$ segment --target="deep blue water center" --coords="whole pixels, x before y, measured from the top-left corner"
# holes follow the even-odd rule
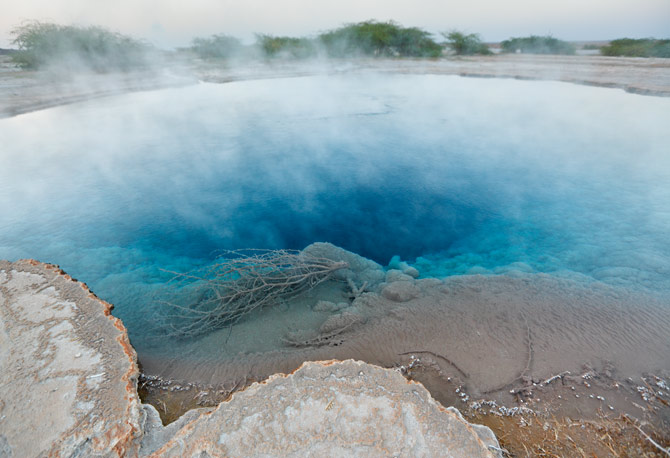
[[[201,85],[100,99],[0,120],[0,259],[34,258],[57,264],[113,304],[137,343],[148,318],[144,312],[150,294],[166,280],[160,269],[185,271],[213,260],[217,250],[243,248],[302,248],[315,241],[327,241],[385,264],[396,254],[412,263],[426,276],[523,271],[570,275],[667,294],[670,289],[670,103],[670,99],[632,95],[622,91],[549,82],[469,79],[449,76],[370,75],[291,78]]]

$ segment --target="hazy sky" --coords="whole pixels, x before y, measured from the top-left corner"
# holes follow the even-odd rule
[[[432,32],[454,29],[480,33],[485,41],[498,41],[514,36],[525,36],[531,34],[552,35],[558,38],[570,40],[610,39],[620,37],[670,37],[670,0],[450,0],[171,0],[2,0],[0,11],[0,47],[8,47],[11,40],[10,30],[24,20],[35,19],[65,24],[100,25],[119,32],[146,39],[161,47],[186,46],[193,37],[222,33],[231,34],[251,43],[254,32],[288,35],[307,35],[330,29],[345,23],[371,19],[396,21],[406,26],[418,26]]]

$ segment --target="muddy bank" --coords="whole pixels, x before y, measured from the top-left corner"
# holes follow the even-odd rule
[[[543,56],[497,55],[429,60],[400,59],[396,60],[378,59],[336,60],[297,62],[250,63],[235,65],[198,61],[168,60],[159,68],[122,74],[106,74],[76,75],[20,70],[12,65],[9,56],[0,56],[0,118],[85,100],[136,91],[150,90],[196,83],[202,81],[221,83],[241,80],[325,74],[368,72],[457,75],[472,77],[490,77],[560,81],[605,87],[619,88],[632,93],[670,97],[670,59],[650,58],[617,58],[598,56]]]

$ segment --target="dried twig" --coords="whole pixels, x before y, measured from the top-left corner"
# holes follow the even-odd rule
[[[564,377],[571,374],[570,371],[564,371],[564,372],[554,375],[550,377],[544,381],[539,384],[542,385],[548,385],[554,381],[558,379],[559,379],[563,380],[563,376]]]
[[[294,335],[290,333],[281,339],[287,345],[298,348],[313,347],[317,347],[329,345],[334,345],[333,339],[338,336],[344,333],[351,328],[359,324],[359,322],[355,321],[327,333],[321,333],[313,337],[306,338],[302,338],[299,336]]]
[[[504,453],[509,456],[510,456],[510,452],[507,450],[503,448],[492,445],[490,445],[486,446],[490,449],[503,453]]]
[[[368,282],[366,281],[364,282],[360,288],[356,287],[355,283],[352,279],[348,277],[347,279],[347,283],[351,291],[349,295],[350,298],[355,299],[359,297],[363,292],[365,292],[368,286]]]
[[[655,389],[651,386],[645,378],[646,377],[640,377],[643,382],[647,388],[649,392],[653,397],[655,399],[666,406],[666,407],[670,407],[670,403],[662,398],[658,396]]]
[[[163,306],[164,313],[162,327],[165,334],[180,337],[191,337],[234,325],[247,314],[295,297],[313,288],[330,277],[335,271],[348,267],[347,263],[313,256],[294,250],[239,250],[227,252],[209,267],[188,273],[169,272],[175,276],[170,283],[176,293],[168,300],[157,301]]]
[[[622,417],[633,426],[653,445],[659,450],[665,454],[670,457],[670,448],[665,448],[652,439],[648,434],[644,432],[634,419],[623,413]]]

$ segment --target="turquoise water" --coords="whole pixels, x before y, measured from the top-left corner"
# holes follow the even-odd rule
[[[627,94],[619,90],[556,83],[435,76],[344,75],[208,84],[100,99],[0,120],[0,259],[34,258],[59,265],[116,307],[115,314],[123,319],[137,347],[151,319],[150,295],[168,278],[161,269],[185,271],[211,261],[218,250],[241,248],[302,248],[315,241],[328,241],[386,265],[394,254],[416,266],[424,277],[472,273],[544,272],[648,290],[661,295],[670,294],[670,99]]]

